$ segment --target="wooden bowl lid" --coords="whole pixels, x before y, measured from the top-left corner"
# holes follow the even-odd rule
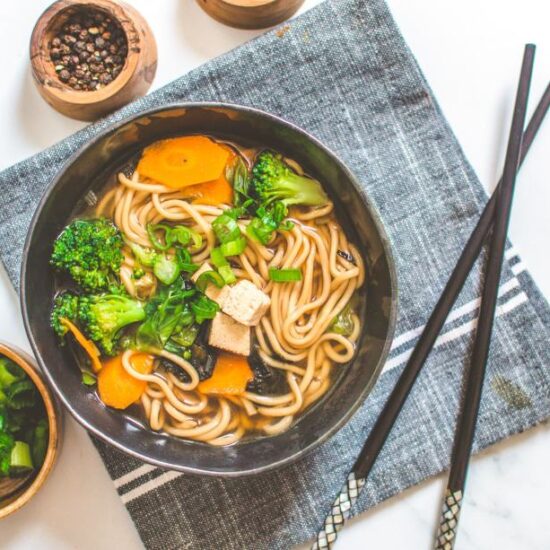
[[[250,29],[257,29],[269,27],[277,24],[291,17],[301,6],[305,0],[196,0],[202,9],[217,20],[227,25],[239,28]]]

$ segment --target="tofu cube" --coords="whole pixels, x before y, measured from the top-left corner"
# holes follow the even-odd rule
[[[252,326],[258,325],[262,317],[266,312],[270,305],[270,297],[262,291],[255,285],[251,282],[247,280],[241,280],[229,289],[229,291],[224,297],[223,304],[220,304],[222,311],[243,325]]]
[[[239,323],[229,316],[218,312],[212,321],[209,337],[209,344],[220,349],[240,355],[249,356],[251,352],[251,330],[249,327]]]
[[[210,283],[205,290],[205,295],[209,298],[217,303],[221,308],[229,292],[229,288],[226,286],[222,287],[221,289]],[[191,279],[195,284],[201,274],[207,271],[212,271],[213,269],[209,263],[205,262],[193,275]]]

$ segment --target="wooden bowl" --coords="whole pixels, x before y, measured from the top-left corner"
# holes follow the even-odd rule
[[[0,354],[10,359],[23,369],[30,377],[38,390],[44,402],[49,425],[49,439],[47,452],[42,467],[29,482],[7,498],[0,500],[0,520],[18,510],[26,504],[39,490],[52,470],[59,451],[62,426],[61,412],[58,403],[43,380],[36,367],[34,359],[22,351],[11,345],[0,343]]]
[[[145,95],[155,76],[157,65],[157,49],[155,40],[151,30],[143,17],[133,8],[125,3],[109,0],[59,0],[46,9],[37,22],[31,36],[30,53],[33,77],[39,92],[50,105],[63,114],[72,118],[87,121],[93,121],[123,106],[138,97]],[[84,8],[88,8],[102,11],[120,24],[126,36],[128,44],[128,54],[121,72],[111,83],[100,89],[92,91],[78,91],[60,81],[55,71],[55,66],[50,58],[49,45],[51,40],[71,15]]]
[[[301,6],[305,0],[196,0],[202,9],[217,20],[227,25],[239,28],[248,29],[257,29],[269,27],[277,24],[291,17]]]

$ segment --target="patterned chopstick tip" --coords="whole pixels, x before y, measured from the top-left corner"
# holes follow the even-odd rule
[[[323,529],[318,534],[316,540],[312,546],[312,550],[326,550],[331,549],[337,537],[338,531],[341,530],[345,522],[350,516],[352,507],[365,483],[365,478],[356,478],[355,473],[351,472],[332,506],[330,511],[325,520]]]
[[[435,550],[452,550],[456,539],[458,522],[461,509],[463,495],[461,490],[452,492],[447,488],[445,495],[440,522],[436,539]]]

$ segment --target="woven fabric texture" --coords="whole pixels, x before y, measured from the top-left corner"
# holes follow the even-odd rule
[[[479,215],[487,198],[446,122],[420,70],[394,22],[383,0],[328,0],[277,32],[273,31],[205,65],[32,158],[0,173],[3,200],[0,206],[0,252],[7,271],[17,288],[22,249],[30,219],[43,190],[71,153],[112,122],[151,107],[175,101],[219,100],[258,107],[279,115],[308,130],[335,151],[358,176],[370,201],[379,211],[392,242],[396,260],[400,293],[397,333],[387,364],[372,393],[347,425],[319,449],[292,466],[252,478],[224,480],[188,476],[159,470],[131,459],[98,442],[98,448],[147,549],[284,549],[313,537],[345,479],[366,436],[396,380]],[[463,368],[470,348],[479,302],[480,266],[475,267],[353,511],[357,513],[447,468]],[[512,247],[507,251],[493,341],[475,443],[477,451],[509,435],[523,430],[550,416],[550,310]]]

